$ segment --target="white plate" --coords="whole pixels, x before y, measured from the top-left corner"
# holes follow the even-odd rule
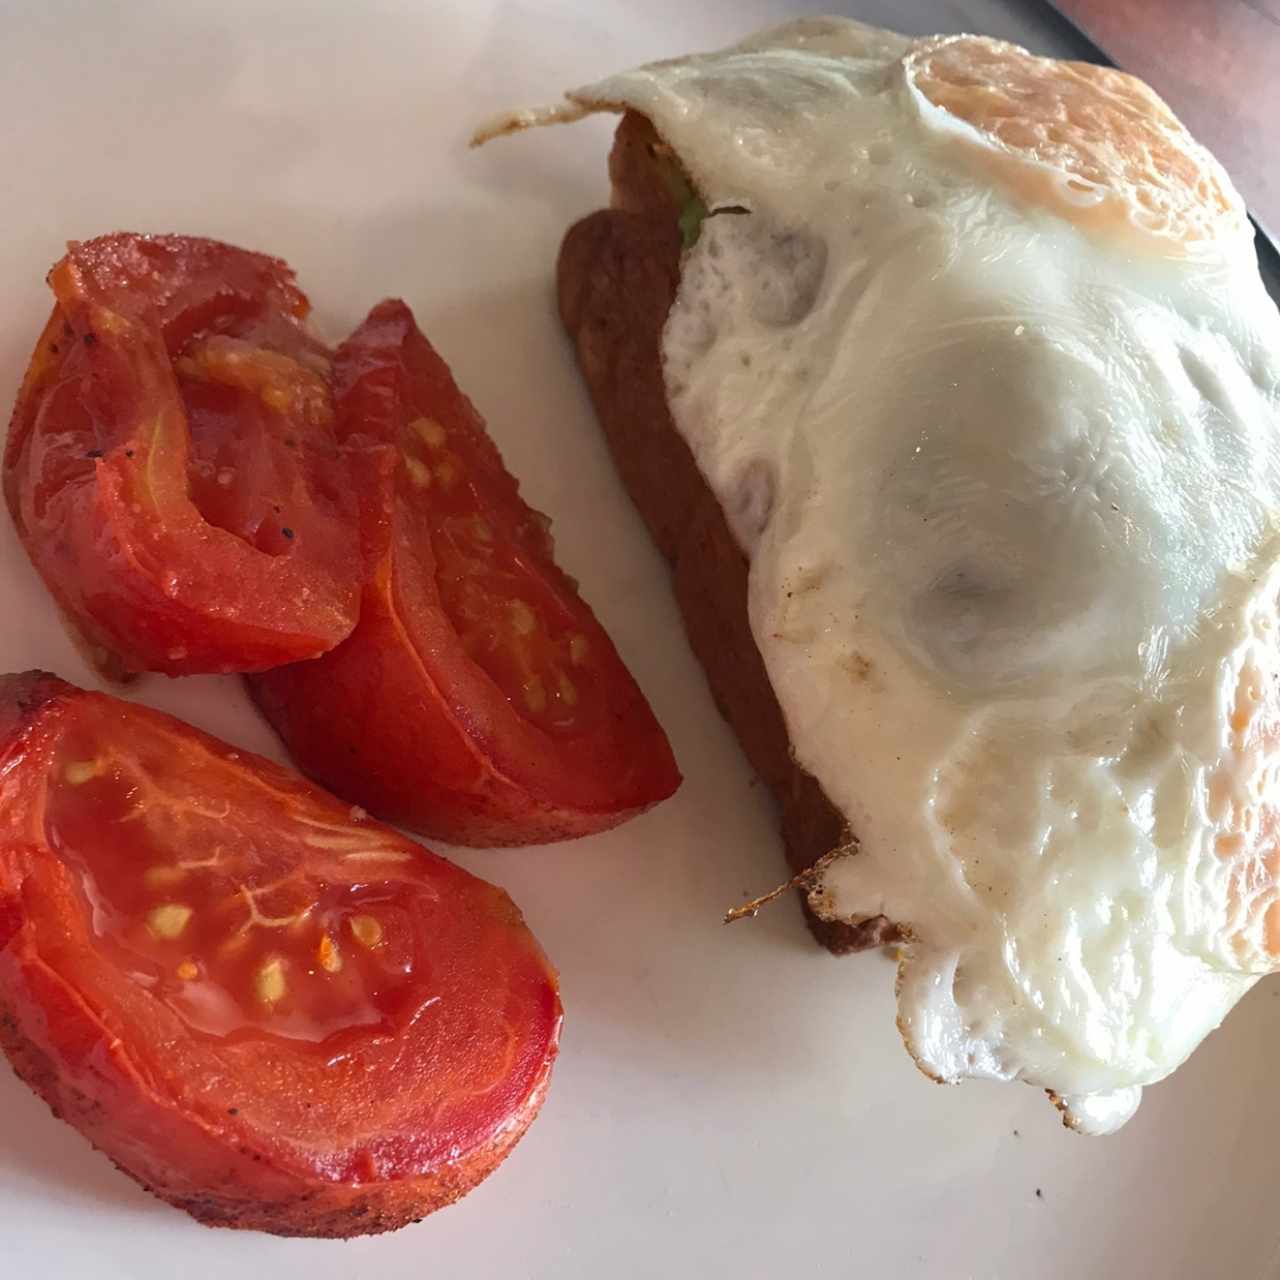
[[[721,910],[777,881],[782,864],[769,805],[717,715],[683,637],[664,571],[612,472],[553,309],[550,277],[558,240],[570,221],[603,202],[608,125],[600,120],[467,152],[468,127],[497,107],[553,99],[562,88],[648,58],[724,43],[756,26],[801,12],[777,0],[536,3],[532,0],[389,0],[261,6],[250,1],[116,3],[8,2],[0,6],[0,217],[0,395],[13,391],[49,302],[41,279],[65,241],[119,228],[208,234],[287,257],[331,336],[344,334],[380,296],[404,295],[480,407],[532,501],[554,515],[561,557],[614,635],[671,736],[686,779],[676,799],[609,836],[541,850],[458,854],[464,864],[510,889],[561,970],[568,1021],[546,1110],[505,1166],[461,1204],[397,1235],[344,1245],[206,1230],[140,1192],[14,1080],[0,1071],[0,1274],[43,1280],[413,1277],[807,1277],[858,1275],[1049,1277],[1276,1275],[1280,1234],[1270,1184],[1280,1123],[1280,988],[1265,983],[1172,1081],[1151,1090],[1136,1119],[1115,1139],[1085,1140],[1065,1132],[1040,1094],[1019,1086],[933,1087],[911,1067],[893,1027],[892,967],[879,956],[834,960],[812,945],[790,899],[752,923],[721,928]],[[4,519],[0,534],[0,670],[41,666],[92,684]],[[234,680],[150,678],[130,693],[250,748],[279,753]],[[966,28],[1013,36],[1051,51],[1061,28],[1022,17],[1014,4],[864,3],[858,15],[917,31]]]

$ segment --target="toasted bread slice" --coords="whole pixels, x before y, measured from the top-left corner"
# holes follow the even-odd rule
[[[692,647],[704,667],[713,696],[750,761],[777,801],[788,862],[794,872],[803,871],[826,853],[853,840],[845,822],[816,781],[795,762],[782,714],[752,635],[747,612],[748,563],[731,532],[722,511],[670,417],[661,365],[660,336],[679,284],[682,242],[681,215],[696,197],[677,161],[644,116],[629,111],[619,124],[609,162],[613,205],[575,223],[564,239],[557,264],[560,317],[576,346],[579,363],[618,470],[655,542],[672,565],[676,595]],[[819,920],[805,905],[809,927],[820,944],[837,955],[896,941],[898,929],[882,916],[854,925]]]

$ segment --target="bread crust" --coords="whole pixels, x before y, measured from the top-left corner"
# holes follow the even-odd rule
[[[661,334],[679,284],[681,257],[679,189],[671,180],[675,160],[644,116],[628,111],[619,125],[608,165],[613,188],[612,207],[591,214],[571,227],[562,243],[556,271],[561,319],[576,348],[579,364],[618,471],[654,540],[673,568],[674,589],[690,644],[704,668],[712,694],[751,763],[777,800],[787,858],[793,872],[804,870],[832,849],[854,842],[847,824],[814,778],[795,763],[783,716],[750,629],[747,605],[748,563],[670,414],[661,364]],[[883,945],[900,937],[895,926],[882,916],[856,924],[820,920],[804,902],[806,919],[817,942],[837,955]]]

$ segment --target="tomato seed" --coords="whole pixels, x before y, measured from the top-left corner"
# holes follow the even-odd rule
[[[404,458],[405,464],[411,480],[416,487],[424,489],[430,486],[432,477],[430,469],[420,460],[407,453]]]
[[[369,949],[377,947],[383,940],[383,929],[381,923],[374,917],[367,915],[352,916],[348,923],[353,936],[359,944]]]
[[[533,633],[536,627],[536,617],[528,605],[523,600],[513,599],[509,606],[513,628],[518,636],[527,636]]]
[[[287,989],[282,960],[274,957],[260,968],[255,978],[255,986],[258,997],[265,1004],[275,1004],[285,996]]]
[[[578,690],[563,672],[558,672],[558,691],[561,699],[566,705],[571,707],[576,705],[578,701]]]
[[[154,936],[163,940],[174,940],[183,933],[193,913],[191,908],[181,904],[167,903],[152,909],[148,914],[146,920],[147,927]]]
[[[445,429],[433,419],[425,417],[419,417],[410,423],[410,429],[422,439],[429,447],[437,448],[444,444],[446,437]]]
[[[330,936],[326,933],[322,937],[317,950],[317,958],[320,965],[326,972],[333,973],[339,972],[342,968],[343,964],[340,952]]]
[[[185,878],[186,872],[181,866],[161,865],[149,867],[143,874],[143,883],[150,888],[161,888],[172,885]]]
[[[536,675],[525,682],[523,688],[525,701],[529,710],[536,714],[545,711],[547,703],[545,687],[541,677]]]
[[[68,764],[64,772],[64,777],[67,783],[73,786],[80,786],[98,776],[100,772],[100,762],[96,761],[74,762]]]

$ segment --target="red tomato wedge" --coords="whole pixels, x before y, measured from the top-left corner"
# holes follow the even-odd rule
[[[457,844],[526,844],[587,834],[611,827],[672,794],[681,780],[666,737],[611,641],[553,557],[547,519],[524,503],[478,415],[401,301],[383,301],[336,353],[334,379],[338,437],[358,458],[366,570],[360,620],[352,636],[322,658],[251,677],[253,695],[302,768],[338,792],[391,821]]]
[[[329,353],[301,324],[310,307],[287,266],[275,259],[196,237],[118,234],[73,245],[48,276],[57,305],[33,354],[14,412],[4,458],[4,489],[19,535],[48,588],[105,666],[179,674],[255,670],[320,654],[350,634],[359,599],[356,514],[334,439]]]
[[[456,1199],[491,1171],[519,1138],[541,1105],[556,1052],[561,1016],[556,977],[508,896],[266,760],[238,751],[168,716],[34,672],[0,679],[0,1041],[19,1075],[64,1118],[142,1185],[203,1222],[291,1235],[348,1236],[394,1229]]]

